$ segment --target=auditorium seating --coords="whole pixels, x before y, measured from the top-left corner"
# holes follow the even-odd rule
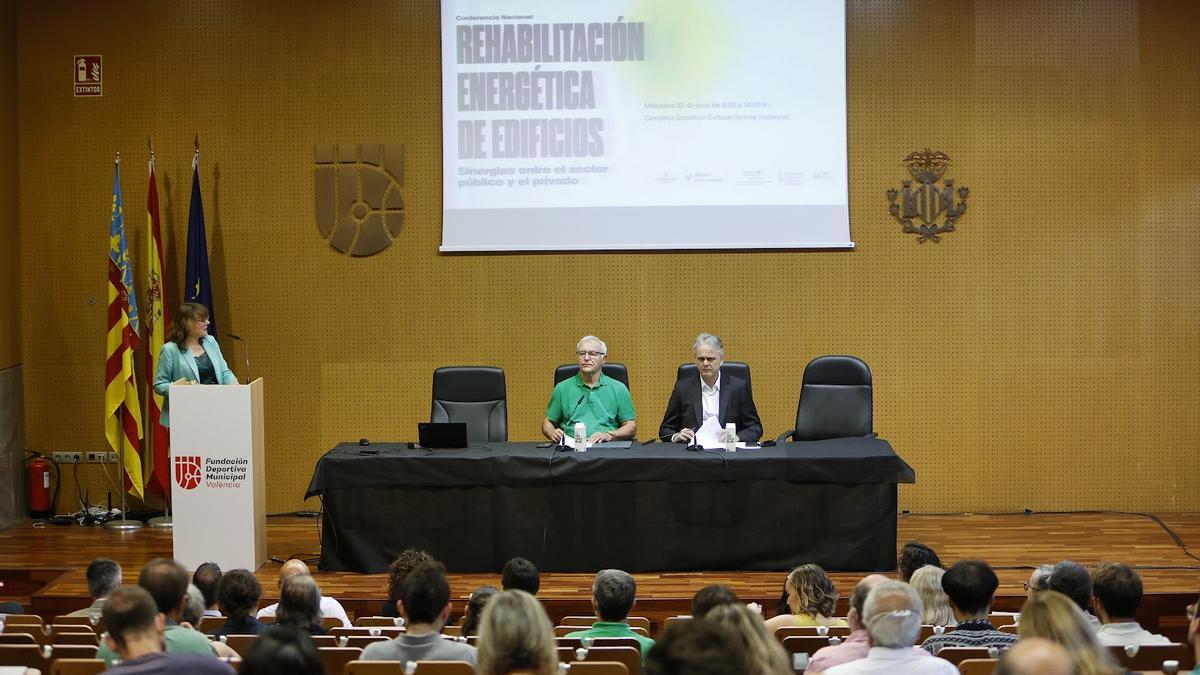
[[[973,658],[971,659],[966,659],[958,663],[959,672],[963,675],[992,675],[998,664],[998,659],[979,659]]]
[[[377,616],[357,617],[354,622],[354,627],[397,627],[401,625],[398,618]]]
[[[846,637],[850,634],[850,630],[848,626],[786,626],[776,629],[775,634],[777,639],[782,640],[792,636],[810,636],[837,637],[842,638]]]
[[[507,408],[505,375],[501,368],[487,366],[454,366],[435,369],[433,376],[431,422],[466,422],[468,442],[506,441],[508,437],[507,428]]]
[[[628,675],[629,671],[626,665],[616,662],[602,662],[572,661],[568,672],[572,675]]]
[[[594,616],[574,615],[572,616],[565,616],[558,624],[565,626],[581,626],[589,629],[595,622],[600,620]],[[649,619],[644,617],[632,616],[626,618],[625,622],[633,628],[642,628],[648,632],[651,627]]]
[[[607,647],[626,646],[640,649],[640,644],[636,639],[629,637],[609,637],[605,638],[590,638],[590,647]],[[582,638],[555,637],[556,645],[561,648],[577,649],[584,646]]]
[[[107,665],[102,659],[86,658],[61,658],[51,664],[49,675],[97,675],[107,670]]]
[[[802,653],[813,654],[818,650],[831,645],[829,637],[812,635],[814,636],[789,636],[782,639],[782,644],[785,650],[790,654]]]
[[[1181,672],[1187,672],[1194,668],[1195,664],[1194,654],[1191,648],[1187,645],[1176,643],[1161,645],[1143,645],[1135,649],[1115,646],[1109,647],[1110,652],[1118,664],[1129,670],[1140,671],[1161,669],[1163,662],[1167,660],[1174,660],[1179,662]]]
[[[402,675],[405,671],[403,663],[396,661],[367,661],[355,660],[346,664],[343,671],[343,675]],[[417,661],[414,675],[474,675],[474,669],[469,663],[458,661]]]
[[[780,435],[777,440],[782,443],[790,437],[792,441],[812,441],[836,438],[870,436],[873,432],[873,394],[871,373],[866,363],[854,356],[829,355],[815,358],[805,367],[794,428]]]
[[[936,656],[944,659],[956,665],[967,659],[990,659],[996,657],[996,648],[972,647],[944,647],[938,651]]]
[[[360,658],[363,650],[361,648],[347,647],[322,647],[318,649],[326,673],[331,674],[342,673],[345,666],[350,662]]]
[[[590,629],[592,624],[585,625],[559,625],[554,627],[555,637],[564,637],[570,633]],[[639,626],[630,626],[632,631],[641,635],[649,637],[649,631]]]
[[[629,384],[628,372],[626,366],[620,363],[607,363],[602,366],[602,374],[621,382],[628,388]],[[565,364],[557,367],[554,376],[554,382],[556,385],[560,382],[574,376],[579,372],[579,368],[578,364]]]

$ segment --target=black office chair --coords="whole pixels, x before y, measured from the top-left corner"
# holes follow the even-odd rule
[[[454,366],[435,369],[433,376],[431,422],[465,422],[467,426],[467,437],[470,442],[507,441],[507,413],[505,376],[502,368],[486,366]]]
[[[726,361],[722,363],[721,370],[722,374],[729,374],[737,377],[745,381],[747,385],[747,390],[752,394],[749,365],[743,362],[736,362]],[[688,362],[680,365],[677,371],[677,380],[681,380],[687,378],[694,378],[698,377],[698,370],[695,362]]]
[[[815,358],[805,367],[800,398],[798,403],[795,428],[780,435],[776,441],[783,442],[790,436],[793,441],[805,441],[873,435],[873,401],[871,373],[866,363],[854,356],[829,355]]]
[[[607,363],[602,366],[602,374],[621,382],[628,388],[629,384],[628,373],[625,365],[620,363]],[[554,376],[555,385],[567,379],[576,375],[579,371],[579,366],[576,364],[565,364],[557,367]]]

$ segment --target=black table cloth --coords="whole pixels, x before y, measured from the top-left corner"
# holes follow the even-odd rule
[[[385,572],[390,561],[407,546],[427,550],[454,572],[498,572],[510,557],[530,557],[543,571],[593,571],[610,566],[631,571],[782,570],[810,561],[831,570],[876,572],[895,568],[896,484],[915,482],[913,470],[880,438],[846,438],[726,453],[693,451],[668,443],[622,449],[593,448],[584,453],[558,452],[529,443],[492,443],[461,450],[414,450],[401,443],[338,445],[319,460],[306,496],[323,497],[322,570]]]

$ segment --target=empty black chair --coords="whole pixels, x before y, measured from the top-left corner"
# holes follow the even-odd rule
[[[726,361],[722,363],[721,370],[721,374],[729,374],[739,378],[745,381],[747,385],[747,390],[752,394],[752,390],[750,376],[750,370],[748,364],[741,362]],[[688,362],[680,365],[677,371],[677,380],[681,380],[687,378],[694,378],[698,377],[698,368],[694,362]]]
[[[602,366],[602,373],[611,378],[620,381],[629,389],[629,383],[627,370],[624,364],[616,363],[607,363]],[[555,385],[569,378],[574,376],[579,372],[579,368],[578,364],[565,364],[557,367],[554,376]]]
[[[807,441],[837,438],[869,436],[873,434],[873,401],[871,373],[866,363],[854,356],[831,355],[814,358],[805,368],[797,411],[795,428],[780,435],[777,440],[782,443],[789,435],[793,441]]]
[[[507,441],[507,419],[506,384],[503,370],[497,367],[483,366],[455,366],[435,369],[433,376],[431,422],[465,422],[467,426],[467,437],[470,442]]]

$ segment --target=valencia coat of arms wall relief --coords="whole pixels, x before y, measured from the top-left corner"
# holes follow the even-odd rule
[[[890,213],[902,226],[903,233],[917,234],[918,244],[929,240],[938,243],[942,234],[955,231],[957,223],[966,211],[969,187],[956,187],[953,179],[947,178],[939,185],[943,175],[951,163],[950,157],[942,151],[932,151],[927,149],[910,153],[903,161],[912,177],[918,182],[915,188],[912,180],[904,179],[900,189],[890,188],[886,192],[890,203]]]

